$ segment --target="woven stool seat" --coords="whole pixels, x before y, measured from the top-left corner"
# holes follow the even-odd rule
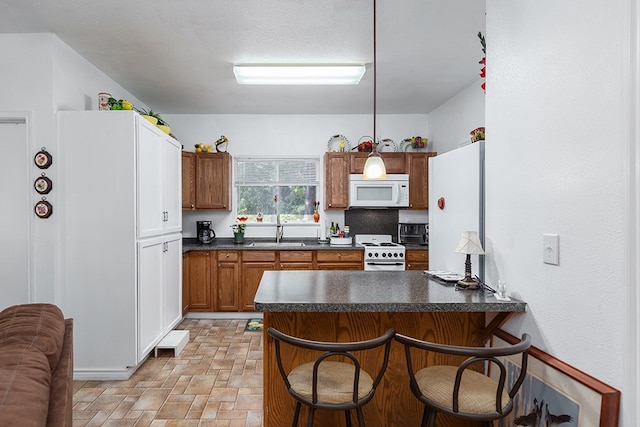
[[[366,341],[350,342],[328,342],[314,341],[291,336],[272,328],[268,328],[267,333],[273,340],[278,368],[290,395],[296,399],[296,406],[292,426],[297,426],[302,405],[308,406],[307,426],[312,426],[316,409],[345,412],[346,426],[351,427],[350,410],[356,411],[359,426],[364,427],[362,407],[373,398],[375,390],[384,375],[388,362],[391,343],[395,334],[394,329],[389,329],[385,334]],[[282,347],[286,345],[312,351],[307,353],[312,360],[295,366],[285,366]],[[374,377],[362,368],[359,359],[355,354],[380,347],[384,348],[384,357],[378,358],[373,368],[367,368],[376,373]]]
[[[462,376],[459,394],[459,411],[474,414],[494,414],[496,410],[495,401],[498,382],[476,371],[466,370]],[[453,411],[452,399],[454,386],[458,367],[442,365],[422,369],[415,374],[416,381],[419,389],[424,397]],[[507,407],[511,401],[506,391],[502,394],[502,408]]]
[[[319,402],[335,404],[347,403],[353,401],[353,390],[355,370],[354,365],[348,363],[328,361],[323,361],[318,368],[317,390]],[[314,363],[310,362],[299,366],[292,370],[288,377],[291,384],[291,389],[298,394],[312,400],[313,382],[313,373]],[[373,380],[369,374],[361,369],[358,385],[358,399],[362,399],[373,390]]]
[[[531,344],[529,334],[523,334],[521,341],[510,346],[497,348],[485,347],[471,347],[444,345],[421,340],[400,334],[396,334],[395,339],[404,345],[410,388],[415,397],[425,405],[421,426],[435,427],[437,413],[446,413],[456,418],[479,421],[486,427],[492,426],[493,420],[504,418],[513,410],[513,398],[521,386],[527,372],[528,351]],[[456,366],[446,365],[439,365],[416,368],[413,357],[420,351],[454,356],[463,361]],[[520,371],[512,385],[506,385],[506,368],[503,362],[503,356],[521,355]],[[492,370],[492,377],[485,374],[486,366],[490,366]]]

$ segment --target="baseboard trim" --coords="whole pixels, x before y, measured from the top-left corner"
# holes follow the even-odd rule
[[[244,319],[261,318],[263,317],[262,312],[190,312],[186,314],[185,318],[190,319]]]

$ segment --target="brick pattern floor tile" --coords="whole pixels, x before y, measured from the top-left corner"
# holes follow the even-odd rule
[[[151,355],[130,379],[122,381],[74,381],[73,406],[73,427],[103,426],[108,427],[261,427],[263,423],[262,402],[263,390],[262,333],[258,331],[245,331],[246,320],[233,319],[229,320],[186,319],[176,328],[190,330],[189,342],[179,357],[175,358],[172,351],[160,351],[157,358]]]

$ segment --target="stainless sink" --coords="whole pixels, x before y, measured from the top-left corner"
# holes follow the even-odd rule
[[[272,242],[253,242],[246,246],[251,247],[301,247],[305,246],[305,243],[301,242],[278,242],[280,243]]]

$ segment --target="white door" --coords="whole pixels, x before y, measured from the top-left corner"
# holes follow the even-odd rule
[[[165,212],[163,199],[164,197],[162,160],[164,156],[164,140],[153,130],[148,127],[152,124],[143,123],[147,120],[138,117],[138,163],[137,174],[138,184],[137,188],[138,194],[138,238],[160,235],[164,232]]]
[[[170,236],[166,236],[165,242],[164,263],[164,284],[165,288],[164,297],[163,324],[165,333],[174,328],[182,319],[182,234],[174,234]]]
[[[0,116],[0,198],[2,205],[0,212],[0,237],[2,244],[0,251],[0,310],[15,304],[30,302],[31,298],[29,274],[30,246],[30,225],[33,214],[29,203],[36,191],[29,185],[30,179],[30,156],[27,138],[25,119],[4,119]]]
[[[163,280],[164,272],[163,262],[164,262],[165,241],[163,237],[142,240],[138,244],[138,356],[138,363],[151,351],[163,336],[163,310],[164,300],[163,296],[164,290]]]
[[[180,143],[169,137],[165,137],[165,145],[163,167],[163,175],[165,190],[164,205],[164,209],[167,213],[167,219],[165,223],[165,234],[180,232],[182,227],[182,190],[181,183],[182,151]]]

